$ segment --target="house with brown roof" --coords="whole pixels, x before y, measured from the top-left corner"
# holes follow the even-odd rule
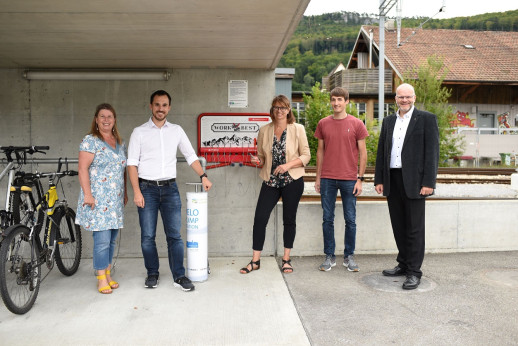
[[[518,32],[475,31],[438,29],[434,30],[401,28],[399,46],[397,30],[385,29],[385,82],[386,102],[393,103],[397,79],[403,80],[406,72],[426,62],[427,58],[435,54],[443,59],[444,64],[448,71],[443,84],[452,90],[452,95],[448,102],[460,111],[468,113],[473,123],[479,127],[498,127],[497,115],[508,112],[514,126],[515,116],[518,112]],[[377,101],[379,54],[379,31],[377,26],[362,26],[353,51],[345,70],[341,70],[327,77],[326,89],[341,85],[347,88],[356,101]],[[373,116],[372,107],[368,107],[367,115]],[[487,118],[491,113],[493,117]]]
[[[429,56],[436,55],[442,59],[447,72],[443,84],[453,92],[448,102],[453,108],[457,118],[454,125],[458,126],[462,133],[473,132],[477,134],[507,134],[518,133],[512,129],[518,127],[518,32],[477,31],[437,29],[433,30],[421,29],[401,28],[399,33],[389,22],[385,29],[385,117],[390,111],[390,107],[394,104],[395,88],[411,69],[426,63]],[[358,35],[353,52],[345,69],[337,72],[327,78],[325,88],[329,90],[336,86],[342,86],[349,90],[351,99],[357,104],[361,113],[366,113],[368,118],[378,118],[379,26],[362,26]],[[490,151],[486,156],[499,156],[495,152],[502,148]],[[518,138],[513,136],[516,143],[515,150],[518,154]],[[471,148],[467,142],[467,152]],[[477,157],[486,155],[475,153]],[[481,147],[478,141],[475,146]],[[511,152],[510,147],[504,150]]]

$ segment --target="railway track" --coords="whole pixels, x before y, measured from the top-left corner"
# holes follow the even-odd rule
[[[448,184],[486,184],[490,183],[495,184],[510,184],[511,174],[516,173],[516,169],[512,168],[462,168],[440,167],[438,171],[437,183]],[[307,168],[306,166],[304,180],[306,182],[315,182],[316,167],[312,166]],[[372,183],[374,178],[374,167],[367,167],[365,175],[365,181]]]

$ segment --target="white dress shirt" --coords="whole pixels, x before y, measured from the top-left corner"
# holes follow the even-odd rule
[[[391,154],[390,159],[390,168],[402,168],[402,164],[401,157],[402,149],[408,126],[410,122],[414,108],[413,106],[403,117],[400,116],[398,111],[393,133],[392,142]]]
[[[129,141],[127,166],[137,166],[139,178],[150,180],[166,180],[176,178],[177,148],[183,155],[190,166],[198,158],[184,130],[178,125],[166,121],[164,125],[160,128],[156,126],[150,118],[148,122],[134,129]]]

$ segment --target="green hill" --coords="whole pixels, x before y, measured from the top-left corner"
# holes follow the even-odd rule
[[[296,72],[293,82],[293,91],[309,91],[314,84],[327,74],[340,62],[347,64],[361,25],[378,25],[378,18],[370,14],[361,14],[354,12],[336,12],[314,16],[304,16],[289,43],[277,67],[294,67]],[[504,31],[518,31],[518,10],[498,13],[490,13],[469,17],[460,17],[445,19],[432,19],[425,24],[424,29],[450,29]],[[427,18],[402,18],[402,26],[417,28]]]

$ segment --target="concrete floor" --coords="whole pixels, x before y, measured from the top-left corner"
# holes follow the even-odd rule
[[[162,269],[160,284],[156,290],[143,288],[145,273],[142,258],[120,258],[113,275],[122,285],[110,295],[102,295],[96,292],[91,260],[83,259],[78,273],[71,277],[63,277],[56,267],[43,283],[34,307],[26,315],[14,315],[4,307],[0,307],[0,345],[66,345],[148,345],[341,345],[345,344],[378,345],[384,344],[439,345],[453,344],[464,345],[509,345],[518,343],[518,251],[444,254],[426,254],[423,269],[424,275],[422,283],[416,291],[401,290],[402,278],[384,278],[379,271],[395,266],[395,255],[356,255],[361,271],[357,273],[347,272],[338,257],[337,266],[327,273],[316,270],[323,257],[295,257],[292,261],[295,271],[291,274],[281,274],[275,258],[262,258],[260,270],[246,275],[239,274],[239,270],[250,258],[210,258],[211,273],[207,282],[197,283],[195,292],[185,292],[173,287],[166,259],[161,259]]]
[[[414,292],[400,289],[404,278],[388,278],[381,275],[380,270],[396,266],[395,255],[357,255],[356,259],[362,270],[358,273],[348,272],[337,259],[337,266],[328,272],[319,272],[315,270],[323,258],[305,257],[293,262],[298,270],[285,278],[295,304],[312,345],[389,345],[518,345],[518,251],[510,252],[460,253],[448,254],[426,254],[422,270],[424,274],[421,285]]]

